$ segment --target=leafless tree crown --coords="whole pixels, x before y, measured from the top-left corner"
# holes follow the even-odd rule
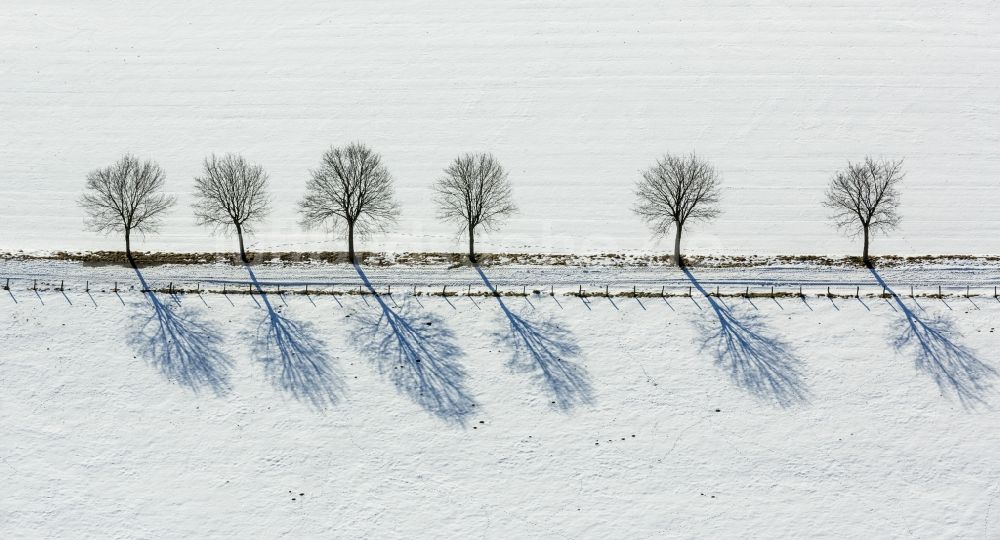
[[[233,154],[216,157],[214,154],[204,160],[204,175],[195,178],[195,197],[194,212],[199,224],[213,227],[217,231],[229,232],[233,231],[252,232],[255,223],[265,217],[270,211],[270,200],[266,191],[268,179],[268,175],[261,166],[247,162],[242,156]]]
[[[505,218],[516,212],[516,207],[512,201],[512,190],[506,172],[492,154],[473,154],[467,153],[458,157],[444,170],[444,174],[436,183],[434,187],[440,218],[455,222],[461,227],[460,231],[471,230],[481,226],[486,229],[493,229]]]
[[[903,160],[876,160],[866,156],[863,163],[848,163],[847,167],[836,174],[832,180],[826,194],[825,206],[834,210],[831,218],[840,229],[854,236],[864,234],[867,230],[887,232],[898,226],[901,218],[898,213],[900,199],[898,186],[905,176],[902,168]]]
[[[393,178],[377,153],[361,143],[353,143],[343,148],[333,147],[324,153],[320,167],[312,172],[306,186],[306,194],[299,204],[302,225],[307,229],[326,224],[332,232],[346,225],[361,236],[384,230],[396,221],[400,210],[394,199]]]
[[[79,202],[88,214],[88,226],[93,230],[106,233],[135,231],[143,233],[156,231],[162,213],[176,203],[175,197],[159,193],[165,181],[165,172],[153,161],[140,161],[132,155],[126,155],[113,165],[90,172],[86,180],[86,191]]]
[[[674,224],[681,229],[689,220],[707,220],[716,217],[719,213],[718,205],[720,197],[720,177],[712,165],[693,154],[686,156],[678,156],[667,154],[654,165],[642,173],[642,179],[637,183],[636,194],[638,202],[633,211],[648,223],[656,234],[666,235]]]

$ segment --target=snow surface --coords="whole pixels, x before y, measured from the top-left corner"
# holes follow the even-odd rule
[[[364,268],[326,264],[204,265],[164,265],[142,270],[4,257],[0,264],[0,337],[0,538],[354,537],[563,538],[763,537],[1000,538],[997,324],[1000,264],[939,261],[879,271],[802,264],[690,270],[632,266],[541,266]],[[342,240],[299,230],[294,210],[309,170],[328,146],[362,139],[380,152],[396,177],[403,214],[396,230],[360,243],[360,249],[390,253],[461,250],[463,240],[435,219],[428,186],[458,152],[493,151],[508,168],[521,212],[501,230],[478,239],[482,251],[514,253],[645,253],[665,250],[629,210],[634,180],[662,153],[696,150],[717,165],[724,178],[723,215],[684,237],[690,254],[856,254],[858,244],[835,233],[819,203],[832,171],[867,154],[906,159],[903,227],[872,245],[875,254],[991,254],[999,237],[1000,21],[996,1],[871,2],[465,2],[175,2],[141,6],[113,1],[0,3],[0,252],[121,249],[121,239],[85,232],[77,201],[87,172],[129,152],[159,160],[179,201],[158,234],[136,243],[139,250],[225,252],[234,243],[195,227],[189,208],[192,182],[206,153],[238,151],[270,170],[275,211],[247,247],[256,252],[342,250]],[[582,288],[693,293],[691,297],[573,297]],[[786,293],[802,285],[806,297],[709,298],[772,285]],[[429,296],[442,289],[480,293],[553,288],[552,296]],[[201,287],[205,294],[144,293],[165,287]],[[295,294],[308,284],[318,292],[375,291],[394,294]],[[817,297],[828,288],[859,298]]]
[[[937,299],[708,298],[696,291],[703,275],[694,269],[692,298],[465,297],[258,294],[144,295],[137,275],[122,292],[27,290],[22,283],[0,294],[0,479],[1,537],[488,537],[493,538],[844,537],[996,538],[1000,533],[1000,475],[996,360],[999,301],[991,297]],[[382,291],[384,275],[365,269],[354,281]],[[493,269],[453,269],[490,287]],[[189,272],[215,273],[215,268],[188,267]]]
[[[188,194],[205,154],[238,151],[271,171],[276,211],[250,246],[256,251],[342,248],[343,241],[299,231],[294,211],[309,171],[328,146],[362,139],[381,152],[397,179],[404,212],[397,231],[362,244],[366,250],[394,251],[461,250],[461,239],[434,219],[428,186],[455,155],[463,151],[492,150],[508,168],[521,212],[507,227],[479,243],[485,251],[583,253],[663,249],[629,210],[637,173],[666,151],[697,151],[717,165],[725,180],[723,214],[716,223],[692,229],[685,242],[692,254],[856,253],[859,247],[832,230],[819,203],[832,171],[867,154],[907,160],[902,229],[874,245],[875,253],[996,253],[1000,226],[997,184],[1000,173],[1000,15],[995,1],[675,2],[463,2],[316,2],[277,3],[219,0],[136,6],[116,1],[3,3],[0,28],[0,249],[121,249],[121,241],[82,231],[83,212],[75,205],[87,172],[130,152],[160,161],[180,201],[160,233],[139,246],[148,250],[221,251],[230,243],[195,227]]]

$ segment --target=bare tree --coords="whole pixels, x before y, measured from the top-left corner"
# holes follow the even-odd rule
[[[685,225],[690,221],[701,221],[713,219],[719,214],[718,204],[720,197],[720,176],[711,164],[692,153],[686,157],[667,154],[654,165],[642,173],[643,178],[637,183],[636,192],[638,202],[634,208],[635,213],[650,225],[654,234],[666,236],[674,227],[675,237],[673,261],[677,266],[683,266],[680,248],[681,240]]]
[[[252,234],[255,224],[266,216],[270,210],[270,202],[266,190],[269,177],[261,166],[247,162],[241,155],[227,154],[218,158],[213,154],[204,160],[204,175],[195,178],[195,198],[194,212],[199,225],[211,226],[217,231],[228,233],[235,231],[238,237],[241,261],[248,262],[244,244],[244,234]]]
[[[117,162],[107,167],[91,171],[86,178],[86,191],[78,202],[88,214],[88,225],[90,229],[103,233],[124,232],[126,257],[131,267],[137,267],[131,251],[131,235],[133,231],[143,234],[156,231],[162,213],[176,203],[175,197],[159,193],[165,181],[165,172],[153,161],[140,161],[132,155],[126,155]]]
[[[444,171],[444,176],[437,181],[433,188],[437,195],[436,201],[439,209],[439,215],[443,220],[456,222],[460,227],[460,232],[468,232],[469,261],[476,264],[475,243],[475,231],[478,226],[490,231],[498,226],[504,219],[517,211],[516,207],[511,200],[512,192],[507,173],[493,155],[488,153],[467,153],[456,158]]]
[[[355,262],[355,233],[364,238],[377,231],[383,231],[397,219],[399,213],[398,206],[394,200],[393,178],[383,163],[380,156],[362,143],[352,143],[343,148],[332,147],[324,153],[319,169],[312,171],[306,186],[306,194],[299,204],[302,225],[306,228],[313,228],[325,224],[334,232],[342,227],[346,229],[348,240],[348,255],[351,262]]]
[[[898,187],[905,175],[902,169],[903,160],[875,160],[868,156],[863,163],[849,163],[846,168],[836,173],[826,193],[825,206],[832,209],[835,213],[830,217],[839,228],[852,236],[863,235],[864,240],[862,260],[866,267],[873,267],[869,255],[870,236],[874,232],[887,232],[897,227],[901,219],[897,212],[900,202]]]

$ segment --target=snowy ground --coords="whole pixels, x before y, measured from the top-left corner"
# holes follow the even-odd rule
[[[120,241],[82,232],[83,213],[76,205],[87,172],[131,152],[160,161],[180,202],[158,236],[150,237],[141,249],[218,251],[231,244],[196,227],[190,210],[192,181],[207,153],[236,151],[265,166],[272,176],[276,210],[250,246],[258,251],[343,249],[343,242],[300,231],[294,210],[309,173],[328,146],[362,139],[382,153],[398,184],[403,213],[398,229],[362,245],[376,251],[436,251],[461,249],[461,239],[434,218],[429,187],[453,157],[463,151],[492,151],[509,170],[520,214],[499,233],[480,239],[484,251],[586,253],[656,249],[644,225],[629,210],[638,173],[663,153],[696,150],[717,165],[724,178],[723,215],[712,225],[692,228],[686,238],[691,252],[743,254],[818,253],[840,255],[857,251],[856,245],[833,232],[819,203],[832,172],[868,154],[906,160],[902,229],[874,247],[880,254],[996,253],[1000,226],[1000,198],[995,197],[1000,169],[1000,14],[995,0],[938,2],[841,0],[818,3],[747,1],[514,2],[475,0],[456,10],[453,2],[303,2],[189,1],[142,6],[102,0],[75,3],[55,0],[21,3],[6,0],[0,20],[0,249],[118,249]]]
[[[504,264],[488,267],[492,283],[503,292],[542,291],[563,294],[578,292],[601,293],[608,287],[608,293],[619,294],[635,291],[641,293],[688,294],[693,285],[689,277],[675,267],[665,264],[653,266],[620,266],[606,262],[588,265],[536,265]],[[829,292],[836,295],[883,294],[883,286],[871,272],[860,267],[801,264],[770,264],[746,267],[696,269],[699,282],[723,294],[758,293],[795,293],[816,294]],[[993,261],[973,262],[958,260],[899,265],[878,271],[889,286],[900,288],[899,293],[919,295],[939,294],[958,295],[993,296],[1000,283],[1000,263]],[[13,289],[22,291],[36,287],[83,291],[88,287],[95,289],[112,289],[116,284],[136,283],[133,270],[123,265],[92,265],[69,260],[27,259],[5,259],[0,256],[0,283],[9,278]],[[467,265],[438,264],[418,265],[396,265],[369,267],[366,271],[379,286],[380,292],[420,292],[424,294],[445,292],[481,294],[488,291],[481,278]],[[279,288],[300,293],[306,290],[343,293],[357,290],[359,284],[356,270],[348,264],[309,263],[266,263],[253,266],[259,283],[275,291]],[[211,290],[248,290],[250,281],[243,267],[226,263],[211,264],[164,264],[143,269],[144,279],[155,289],[165,288]]]
[[[706,298],[697,287],[703,276],[694,269],[692,298],[459,297],[259,294],[145,295],[133,273],[134,289],[116,293],[16,289],[0,295],[0,424],[0,469],[5,493],[0,502],[0,536],[105,537],[544,537],[997,537],[1000,533],[1000,475],[996,372],[998,301],[989,296],[971,299]],[[380,291],[385,274],[364,270],[353,281]],[[459,269],[486,286],[492,270]]]
[[[1,256],[0,347],[0,538],[429,537],[479,538],[1000,537],[997,322],[1000,263],[939,260],[879,270],[788,263],[738,268],[542,265],[372,267],[320,264],[165,265],[142,270]],[[665,152],[697,151],[716,165],[725,179],[721,217],[685,233],[687,252],[715,256],[857,253],[859,244],[834,232],[819,202],[832,171],[867,154],[906,159],[902,228],[872,246],[876,254],[996,254],[1000,225],[996,180],[1000,172],[1000,15],[995,1],[917,2],[626,2],[423,2],[177,2],[141,6],[100,0],[80,2],[0,3],[0,252],[121,249],[121,239],[85,232],[77,204],[86,173],[129,152],[159,160],[179,201],[159,233],[135,242],[144,251],[222,252],[234,243],[196,227],[190,211],[192,181],[206,153],[239,151],[271,172],[275,210],[247,247],[256,252],[343,250],[342,239],[300,231],[294,210],[309,172],[327,146],[361,139],[382,153],[397,182],[403,213],[397,229],[360,243],[361,249],[389,253],[462,250],[462,240],[435,219],[428,186],[459,151],[493,151],[509,170],[520,212],[503,229],[477,239],[481,250],[500,253],[646,254],[664,251],[630,211],[637,172]],[[737,298],[766,291],[805,295]],[[612,296],[575,297],[606,288]],[[529,296],[488,296],[492,290]]]

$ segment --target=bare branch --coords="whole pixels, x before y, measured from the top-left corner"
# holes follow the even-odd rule
[[[325,226],[332,232],[346,228],[350,234],[356,233],[362,237],[367,237],[373,233],[384,231],[398,219],[399,210],[394,198],[393,178],[382,162],[380,156],[362,143],[353,143],[343,148],[332,147],[324,153],[320,167],[312,172],[306,186],[306,195],[299,203],[302,226],[306,228]]]
[[[176,200],[173,196],[157,193],[162,189],[165,179],[165,172],[153,161],[140,161],[132,155],[125,155],[117,162],[107,167],[95,170],[89,173],[86,180],[86,190],[79,200],[79,204],[88,214],[87,226],[92,230],[105,233],[120,232],[125,234],[127,256],[131,262],[129,238],[132,230],[143,234],[157,231],[162,213],[175,204]]]
[[[674,259],[676,264],[681,265],[680,240],[684,225],[689,221],[700,221],[714,219],[719,213],[718,205],[720,198],[720,177],[712,165],[692,153],[686,157],[667,154],[654,165],[642,173],[643,178],[636,185],[637,203],[632,210],[652,228],[655,235],[666,235],[675,227],[675,240]]]
[[[905,175],[902,169],[903,160],[875,160],[867,156],[863,163],[849,163],[846,168],[836,173],[827,191],[824,206],[833,209],[831,219],[841,230],[852,236],[859,236],[868,231],[888,232],[898,227],[901,219],[898,213],[900,203],[899,186]]]
[[[458,157],[444,171],[444,175],[434,185],[439,218],[458,224],[460,232],[469,232],[470,259],[475,260],[474,247],[474,234],[477,227],[489,230],[496,229],[504,219],[518,211],[512,201],[512,189],[506,172],[492,154],[484,153],[475,154],[467,153]]]
[[[194,212],[199,224],[212,227],[216,231],[225,233],[238,232],[252,232],[255,225],[270,212],[270,201],[266,190],[269,177],[261,166],[247,162],[241,155],[227,154],[218,158],[214,154],[204,160],[204,175],[195,178],[195,197]]]
[[[456,222],[463,231],[481,226],[488,230],[495,228],[507,217],[516,212],[516,206],[511,202],[512,190],[506,172],[492,154],[471,154],[467,153],[455,159],[435,185],[439,215],[443,220]]]

